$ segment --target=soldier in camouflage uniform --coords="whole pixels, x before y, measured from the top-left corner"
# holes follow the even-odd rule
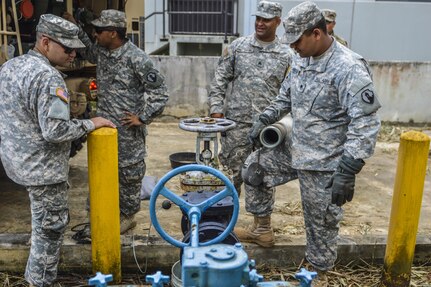
[[[111,121],[99,117],[88,120],[69,119],[69,95],[61,73],[52,66],[56,65],[65,66],[70,64],[76,56],[76,49],[85,46],[78,38],[78,26],[54,15],[47,14],[41,16],[36,29],[37,37],[35,48],[27,54],[10,60],[0,68],[0,154],[3,165],[8,176],[17,183],[25,186],[29,193],[32,219],[31,247],[25,274],[26,280],[33,286],[50,286],[56,278],[60,248],[66,226],[69,220],[69,214],[67,205],[68,193],[68,160],[72,141],[102,126],[116,127]]]
[[[145,173],[146,167],[144,159],[146,155],[145,138],[147,134],[147,125],[151,123],[153,119],[162,113],[168,99],[168,93],[164,78],[153,66],[152,62],[145,52],[140,49],[125,37],[127,24],[125,13],[117,10],[103,10],[100,17],[92,22],[95,29],[95,44],[91,41],[81,28],[78,36],[87,48],[79,51],[84,58],[97,65],[98,98],[97,109],[97,114],[111,120],[118,125],[120,200],[121,222],[121,234],[125,233],[129,229],[135,227],[134,215],[140,210],[140,197],[141,183]],[[70,15],[64,15],[67,20],[75,21]]]
[[[236,189],[240,194],[241,186],[243,181],[240,172],[242,164],[254,148],[247,138],[247,134],[254,120],[277,95],[287,71],[292,51],[287,45],[282,44],[276,35],[276,30],[281,22],[282,6],[278,3],[267,1],[259,1],[257,8],[254,34],[234,40],[224,51],[218,63],[215,74],[215,78],[210,88],[209,97],[210,116],[214,118],[225,117],[236,122],[236,127],[221,135],[221,151],[219,155],[220,162],[233,171],[233,182]],[[230,93],[226,93],[229,83],[232,88]]]
[[[297,53],[292,59],[291,70],[283,83],[278,96],[260,115],[258,120],[250,131],[250,138],[256,140],[263,127],[273,123],[290,112],[293,120],[291,142],[281,156],[280,148],[274,152],[274,161],[263,159],[262,164],[267,166],[271,174],[276,169],[285,176],[295,168],[299,180],[307,239],[306,258],[317,270],[325,271],[333,267],[337,254],[337,240],[340,221],[343,215],[342,204],[352,200],[356,174],[360,172],[366,158],[373,154],[377,136],[380,126],[380,121],[376,113],[380,105],[374,90],[371,73],[368,63],[359,55],[340,44],[327,34],[325,19],[317,6],[312,2],[303,2],[292,9],[284,20],[285,40]],[[263,188],[246,188],[246,210],[258,217],[270,216],[273,210],[274,194],[265,192]],[[255,225],[243,232],[243,237],[248,237],[249,241],[256,242],[256,238],[272,232],[272,227]],[[280,184],[290,179],[280,177],[273,181]],[[285,158],[281,164],[279,158]],[[291,157],[291,165],[288,164]]]
[[[321,9],[322,12],[326,21],[327,30],[329,35],[333,36],[338,42],[347,47],[348,47],[348,44],[346,40],[339,36],[334,33],[334,28],[336,24],[336,11],[329,9]]]

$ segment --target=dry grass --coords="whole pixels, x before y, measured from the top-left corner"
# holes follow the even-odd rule
[[[346,266],[338,265],[332,270],[327,273],[329,286],[334,287],[372,287],[377,286],[381,283],[382,265],[371,265],[363,261],[358,264],[351,264]],[[258,269],[264,276],[266,281],[277,281],[279,280],[291,282],[295,282],[295,275],[303,266],[287,268],[274,268],[266,266],[259,266]],[[431,286],[431,265],[429,264],[418,266],[413,266],[411,273],[411,279],[410,286],[415,287],[419,287]]]
[[[78,274],[73,273],[71,274],[59,274],[57,278],[57,283],[55,283],[53,287],[72,287],[87,286],[88,280],[92,275],[85,276]],[[28,283],[22,277],[0,272],[0,283],[2,287],[28,287]],[[152,286],[145,283],[145,276],[140,275],[128,274],[123,274],[123,279],[121,284],[125,286],[137,285],[142,286]]]
[[[3,287],[15,287],[28,286],[28,284],[23,277],[16,276],[5,273],[0,273],[0,283],[1,283]]]
[[[429,124],[419,125],[410,125],[393,123],[389,123],[383,122],[378,136],[378,140],[379,142],[383,142],[394,143],[399,142],[400,136],[403,133],[412,130],[419,131],[430,130],[431,128]]]
[[[370,287],[379,286],[381,279],[381,275],[382,265],[372,265],[360,260],[360,263],[351,264],[344,266],[338,265],[332,270],[327,273],[330,287]],[[261,265],[257,266],[258,273],[264,275],[264,281],[286,281],[292,283],[296,283],[295,274],[303,267],[310,268],[301,264],[300,266],[294,266],[287,268],[278,268],[265,265]],[[420,265],[412,267],[410,287],[420,287],[431,286],[431,263]],[[55,287],[78,286],[85,286],[89,278],[78,274],[70,274],[68,275],[59,275]],[[27,287],[28,283],[21,277],[4,273],[0,273],[0,281],[3,287]],[[145,284],[144,275],[137,275],[123,274],[123,285],[132,285],[151,286]]]
[[[301,202],[297,201],[292,201],[294,202],[287,202],[282,205],[280,205],[276,204],[274,208],[274,213],[279,213],[284,215],[295,216],[302,216],[302,207]]]

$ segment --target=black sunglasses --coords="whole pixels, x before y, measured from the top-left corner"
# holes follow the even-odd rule
[[[57,41],[52,39],[53,38],[46,37],[50,40],[56,43],[61,46],[64,50],[64,51],[66,54],[70,54],[77,49],[73,48],[72,48],[65,46],[61,43]]]
[[[104,31],[116,31],[116,29],[111,27],[94,27],[95,33],[100,34]]]

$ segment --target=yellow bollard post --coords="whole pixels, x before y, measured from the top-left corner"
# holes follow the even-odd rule
[[[409,131],[401,135],[398,157],[397,170],[396,174],[392,204],[391,215],[382,276],[382,286],[393,287],[409,286],[416,241],[416,235],[418,227],[426,171],[430,142],[430,138],[426,134],[415,131]]]
[[[100,272],[104,274],[112,274],[115,282],[121,282],[121,253],[120,230],[119,191],[118,166],[118,153],[117,130],[110,128],[102,128],[90,133],[88,140],[88,165],[90,200],[90,215],[92,246],[92,263],[93,273]]]

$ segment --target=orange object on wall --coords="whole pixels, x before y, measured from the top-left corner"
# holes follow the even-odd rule
[[[34,11],[34,7],[31,1],[29,0],[24,0],[20,3],[19,10],[23,17],[24,18],[27,20],[33,17]]]

